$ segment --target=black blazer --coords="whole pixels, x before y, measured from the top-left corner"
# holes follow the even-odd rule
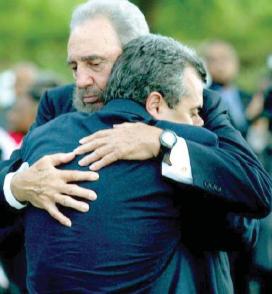
[[[219,96],[214,92],[205,89],[204,94],[204,106],[201,114],[205,123],[204,127],[216,134],[219,142],[219,146],[211,151],[210,147],[202,148],[201,144],[189,140],[187,141],[194,180],[194,186],[214,194],[215,200],[226,202],[234,212],[245,215],[255,217],[264,217],[271,211],[272,182],[270,177],[263,168],[256,157],[238,131],[234,129],[229,121],[228,113]],[[46,91],[42,98],[40,103],[36,120],[31,129],[43,124],[56,117],[62,114],[75,111],[72,105],[73,85],[69,85]],[[0,183],[3,184],[4,178],[7,172],[15,170],[22,164],[20,150],[14,152],[9,161],[2,162],[0,165]],[[188,126],[183,126],[181,133],[186,140],[198,136],[198,134],[182,131],[191,128]],[[0,192],[0,203],[5,203],[2,189]]]
[[[222,207],[227,212],[231,211],[241,215],[257,217],[261,217],[265,215],[270,211],[271,201],[271,180],[239,133],[233,128],[229,122],[227,112],[220,99],[214,92],[208,91],[204,91],[204,106],[202,116],[205,122],[205,127],[214,132],[217,136],[219,145],[215,148],[198,143],[199,135],[196,131],[191,132],[190,129],[196,130],[196,127],[182,126],[180,134],[187,140],[194,179],[194,187],[211,196],[205,198],[212,199],[212,204]],[[41,100],[36,121],[31,130],[62,114],[75,111],[72,105],[73,85],[61,87],[46,91]],[[4,176],[10,171],[16,170],[22,162],[21,157],[20,150],[14,152],[10,160],[1,164],[0,182],[3,184]],[[251,244],[256,231],[248,230],[248,224],[241,230],[240,228],[237,232],[245,232],[243,242]],[[4,197],[2,189],[0,192],[0,203],[3,207],[8,208]],[[225,237],[224,242],[220,244],[215,244],[220,248],[231,247],[229,242],[225,243]],[[232,226],[228,223],[223,222],[228,231]],[[176,184],[183,189],[184,184]],[[209,229],[209,231],[213,236],[214,231]],[[202,219],[207,219],[204,215]]]
[[[91,208],[89,212],[83,214],[69,209],[61,208],[71,219],[74,225],[70,228],[63,227],[42,210],[29,206],[25,213],[25,231],[28,271],[28,290],[32,293],[42,293],[56,289],[63,293],[80,291],[86,293],[134,293],[138,291],[142,293],[198,293],[203,290],[224,291],[229,294],[232,288],[226,254],[216,251],[205,252],[199,248],[199,243],[194,247],[185,243],[183,238],[184,215],[190,210],[195,216],[195,221],[202,221],[195,212],[203,196],[209,198],[209,193],[205,194],[192,186],[183,187],[172,185],[161,176],[159,158],[144,161],[119,161],[101,170],[99,181],[80,183],[84,187],[95,190],[99,198],[90,204]],[[199,144],[199,148],[208,148],[212,150],[218,148],[216,135],[204,128],[173,124],[162,121],[155,121],[140,104],[130,100],[119,99],[110,102],[101,110],[93,114],[73,113],[65,114],[35,129],[26,136],[22,149],[22,159],[32,164],[44,155],[59,152],[69,152],[76,147],[80,138],[102,129],[110,128],[116,123],[140,121],[163,128],[170,128],[187,138],[187,142]],[[62,169],[77,170],[79,157],[62,167]],[[194,206],[189,205],[194,197]]]

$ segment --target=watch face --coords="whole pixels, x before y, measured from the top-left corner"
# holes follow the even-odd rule
[[[161,138],[162,142],[164,145],[165,146],[169,148],[172,148],[175,144],[177,140],[175,133],[174,133],[171,131],[164,131]]]

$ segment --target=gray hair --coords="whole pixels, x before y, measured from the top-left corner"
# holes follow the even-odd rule
[[[206,69],[203,62],[198,56],[194,50],[170,38],[157,35],[150,34],[138,38],[130,42],[123,48],[123,52],[113,67],[112,72],[102,98],[106,102],[110,100],[119,98],[132,99],[145,105],[146,99],[151,92],[156,91],[160,93],[164,98],[169,107],[173,108],[187,92],[186,85],[183,85],[183,74],[185,69],[189,66],[194,68],[204,83],[206,82]]]
[[[78,6],[73,12],[71,21],[70,26],[71,31],[77,26],[84,22],[89,20],[98,16],[103,16],[107,17],[112,24],[118,35],[121,43],[122,47],[130,41],[141,36],[149,33],[149,28],[146,21],[144,16],[137,6],[126,0],[90,0],[85,3]]]

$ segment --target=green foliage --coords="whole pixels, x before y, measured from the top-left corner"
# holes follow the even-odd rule
[[[153,32],[169,35],[195,47],[199,46],[204,40],[219,38],[232,42],[241,57],[242,67],[240,83],[248,89],[254,90],[256,78],[264,67],[267,55],[272,52],[271,44],[272,20],[272,0],[230,0],[226,1],[218,0],[133,0],[144,12],[149,22]],[[66,45],[69,32],[69,22],[72,10],[77,4],[85,2],[84,0],[0,0],[0,70],[8,67],[19,61],[26,60],[34,61],[43,68],[55,70],[70,79],[70,74],[66,65]]]
[[[66,46],[69,30],[69,22],[71,12],[75,5],[85,1],[59,0],[10,0],[8,1],[0,0],[0,38],[1,42],[0,51],[0,68],[4,68],[23,60],[33,61],[43,68],[57,71],[66,76],[70,76],[66,68]]]
[[[155,17],[151,18],[155,20],[152,26],[153,30],[173,37],[194,47],[198,47],[201,43],[210,39],[223,39],[232,43],[238,52],[241,59],[241,72],[239,81],[242,86],[249,90],[254,91],[257,86],[257,78],[263,71],[266,61],[267,56],[272,53],[272,44],[271,40],[272,24],[272,4],[271,0],[230,0],[226,1],[220,0],[160,0],[154,11]]]

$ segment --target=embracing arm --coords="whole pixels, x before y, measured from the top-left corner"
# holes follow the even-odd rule
[[[202,116],[205,122],[206,131],[210,130],[216,138],[218,144],[207,144],[203,142],[203,138],[200,134],[201,128],[190,126],[180,126],[181,130],[180,136],[186,135],[185,131],[186,127],[193,131],[185,136],[188,149],[193,180],[193,186],[201,191],[206,193],[199,193],[199,197],[208,197],[214,202],[220,202],[224,203],[230,212],[235,212],[245,216],[262,217],[268,214],[271,208],[272,185],[270,177],[265,171],[238,131],[235,130],[230,123],[226,109],[217,94],[210,91],[205,92],[204,107]],[[84,138],[81,142],[82,145],[76,149],[76,153],[81,154],[91,152],[80,161],[80,165],[87,165],[91,164],[90,168],[96,171],[109,164],[117,160],[144,160],[158,155],[160,148],[159,137],[163,129],[141,123],[125,123],[108,130],[100,131],[88,137]],[[171,123],[168,123],[167,128],[170,128]],[[184,185],[180,184],[182,190]]]
[[[71,97],[66,97],[72,95],[71,92],[74,86],[70,85],[68,86],[62,87],[47,91],[45,91],[41,98],[37,113],[36,119],[31,127],[30,131],[41,125],[46,123],[57,116],[63,113],[68,112],[73,110],[71,101]],[[0,179],[1,187],[3,187],[5,176],[10,172],[14,172],[19,168],[22,163],[21,156],[21,150],[19,149],[13,152],[9,160],[1,161],[0,164]],[[1,201],[5,198],[2,198],[3,194],[3,190],[1,188]]]
[[[219,147],[213,148],[208,148],[199,145],[193,142],[188,142],[194,185],[199,188],[212,193],[212,197],[213,201],[221,201],[233,212],[255,217],[262,217],[268,214],[271,209],[272,185],[271,179],[238,131],[233,128],[228,118],[228,114],[220,98],[214,92],[208,91],[205,94],[205,102],[202,116],[205,122],[205,127],[212,131],[218,136],[219,142]]]
[[[29,202],[34,206],[47,210],[49,214],[61,223],[68,226],[71,226],[71,221],[61,213],[55,203],[65,206],[73,208],[80,211],[88,211],[85,202],[75,200],[75,199],[69,196],[75,196],[81,198],[95,200],[97,195],[92,191],[87,190],[75,185],[69,184],[72,182],[89,181],[98,180],[98,174],[90,172],[72,171],[63,171],[56,168],[59,165],[71,161],[75,155],[71,153],[68,154],[55,154],[43,157],[29,168],[23,171],[19,172],[12,176],[9,189],[11,193],[7,194],[13,194],[13,200],[18,208],[16,200]],[[36,120],[31,129],[29,135],[36,128],[63,113],[73,111],[72,102],[72,94],[73,86],[70,85],[46,91],[41,99]],[[12,155],[12,159],[6,163],[5,168],[1,169],[0,180],[3,188],[4,182],[8,173],[16,171],[22,163],[20,150]],[[4,205],[8,206],[2,188],[1,193],[1,200]],[[28,144],[24,142],[24,145]]]

